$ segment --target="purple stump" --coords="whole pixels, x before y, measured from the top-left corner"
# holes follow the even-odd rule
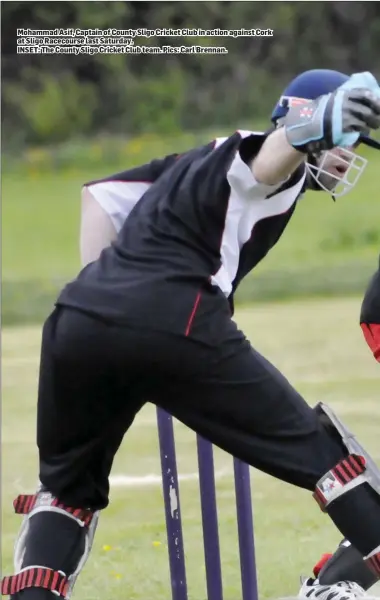
[[[186,573],[180,507],[179,489],[175,447],[174,430],[172,417],[162,409],[157,408],[157,418],[163,485],[169,557],[172,594],[172,600],[187,600],[187,594]]]
[[[201,506],[204,548],[207,589],[207,600],[223,600],[223,596],[222,575],[220,553],[218,524],[213,451],[212,444],[197,434],[197,444]]]
[[[234,457],[235,490],[236,496],[237,518],[239,542],[240,564],[241,568],[242,590],[243,600],[258,600],[258,594],[255,553],[252,505],[251,494],[249,466]]]

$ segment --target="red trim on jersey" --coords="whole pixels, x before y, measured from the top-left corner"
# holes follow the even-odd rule
[[[376,360],[380,362],[380,324],[371,324],[361,323],[361,328],[363,332],[365,339],[368,345],[372,351]]]
[[[185,334],[186,338],[189,335],[194,318],[201,298],[201,292],[198,292],[195,301],[192,311],[190,315],[186,329]]]

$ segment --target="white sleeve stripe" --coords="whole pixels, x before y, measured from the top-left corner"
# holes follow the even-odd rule
[[[102,208],[109,216],[118,233],[129,214],[135,205],[149,188],[152,183],[136,182],[107,181],[91,184],[87,186],[90,190],[92,195]]]
[[[227,179],[232,190],[233,190],[239,195],[252,200],[257,199],[261,199],[268,194],[273,192],[284,184],[285,180],[274,185],[270,185],[259,183],[255,178],[250,168],[242,159],[238,150],[227,173]]]

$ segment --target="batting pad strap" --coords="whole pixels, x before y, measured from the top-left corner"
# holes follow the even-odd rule
[[[54,594],[65,598],[69,588],[69,580],[63,572],[50,569],[45,567],[31,566],[24,569],[14,575],[4,577],[1,583],[1,595],[7,596],[15,594],[27,588],[37,587],[41,587],[50,591]]]
[[[337,498],[367,480],[362,476],[366,469],[366,461],[363,456],[356,454],[350,454],[340,462],[318,481],[313,497],[317,502],[324,513],[327,506]]]
[[[49,502],[40,506],[44,506],[44,510],[57,510],[57,512],[63,511],[67,513],[83,525],[89,526],[93,518],[93,514],[90,510],[70,507],[63,504],[56,498],[50,495]],[[37,511],[37,506],[40,502],[41,498],[41,492],[34,495],[21,494],[14,500],[13,505],[16,513],[25,515],[31,513],[35,508]]]
[[[379,546],[372,552],[367,556],[363,558],[365,562],[371,570],[377,577],[379,580],[380,578],[380,546]]]

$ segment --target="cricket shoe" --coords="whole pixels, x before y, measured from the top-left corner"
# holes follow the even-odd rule
[[[318,579],[308,578],[303,581],[298,596],[299,600],[357,600],[361,598],[365,598],[368,599],[369,597],[365,590],[355,582],[347,581],[341,581],[331,585],[323,585],[318,582]]]

